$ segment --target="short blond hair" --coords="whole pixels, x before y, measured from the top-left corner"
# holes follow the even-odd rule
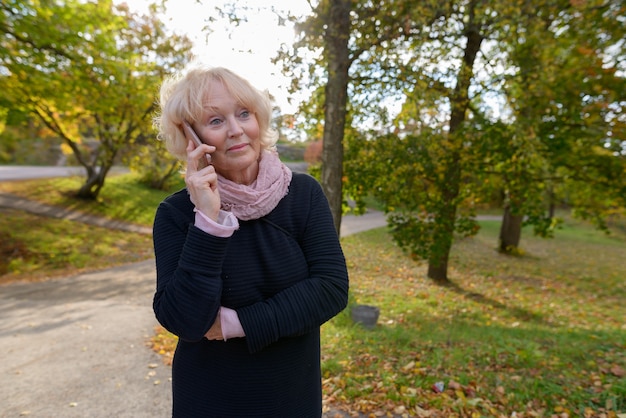
[[[158,132],[157,138],[164,141],[169,152],[183,162],[187,157],[186,149],[188,142],[183,133],[182,128],[183,119],[193,123],[200,119],[211,95],[212,83],[216,81],[222,84],[231,95],[243,106],[256,115],[259,126],[260,140],[263,148],[270,149],[275,145],[278,137],[277,132],[271,127],[272,105],[269,93],[255,88],[250,82],[228,69],[220,67],[196,67],[187,71],[167,78],[163,81],[160,91],[160,114],[154,120],[154,124]]]

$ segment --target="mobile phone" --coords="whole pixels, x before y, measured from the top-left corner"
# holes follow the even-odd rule
[[[190,124],[185,120],[183,120],[183,130],[186,138],[192,140],[196,146],[199,146],[203,144],[203,143],[198,136]],[[207,153],[205,153],[208,164],[211,164],[211,155]]]

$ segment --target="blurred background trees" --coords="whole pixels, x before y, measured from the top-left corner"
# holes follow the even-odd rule
[[[104,184],[106,176],[113,164],[131,156],[132,148],[153,139],[152,119],[156,104],[155,93],[163,77],[186,64],[190,57],[191,42],[187,38],[168,33],[156,14],[158,8],[154,6],[150,15],[136,15],[126,5],[115,6],[111,0],[97,2],[44,0],[40,1],[7,1],[0,6],[0,31],[2,38],[0,45],[0,89],[3,93],[3,100],[13,119],[17,116],[26,123],[38,126],[38,131],[62,139],[62,146],[78,165],[84,167],[86,175],[84,185],[75,193],[80,198],[95,199]],[[163,154],[162,149],[151,141],[150,148],[154,157]],[[16,140],[15,148],[28,146]]]
[[[536,235],[550,236],[559,223],[554,209],[565,205],[604,228],[611,214],[624,210],[626,191],[625,101],[626,82],[624,1],[591,0],[493,1],[472,0],[375,2],[360,0],[351,2],[347,108],[345,131],[344,194],[363,208],[363,199],[372,196],[383,204],[394,239],[414,257],[428,261],[428,277],[445,284],[448,280],[448,259],[453,239],[477,232],[476,211],[481,208],[500,207],[503,219],[499,247],[504,253],[518,253],[522,225],[533,225]],[[307,112],[308,130],[315,133],[330,100],[321,88],[334,75],[323,71],[331,54],[321,52],[324,34],[329,31],[326,10],[333,2],[319,1],[312,15],[299,24],[300,36],[293,49],[285,48],[280,56],[288,73],[309,75],[304,79],[314,93],[303,111]],[[303,63],[288,58],[302,50],[316,57],[315,64],[303,71]],[[324,133],[324,143],[342,140]]]
[[[311,13],[301,18],[281,14],[279,21],[295,23],[297,38],[294,44],[284,44],[275,58],[291,81],[291,91],[303,93],[298,115],[281,115],[277,108],[275,122],[283,137],[308,140],[307,161],[322,163],[313,171],[319,175],[339,232],[342,214],[349,206],[361,213],[372,199],[382,206],[395,241],[414,258],[428,261],[428,277],[447,284],[449,256],[454,239],[477,233],[477,211],[497,213],[502,219],[498,248],[508,255],[521,253],[522,227],[529,224],[536,235],[550,237],[559,226],[558,209],[565,208],[607,230],[613,216],[623,214],[626,203],[626,2],[622,0],[472,0],[420,1],[320,0],[311,3]],[[140,172],[151,187],[164,187],[179,168],[155,139],[151,126],[160,79],[190,62],[191,40],[170,32],[160,19],[162,6],[152,6],[144,16],[109,1],[7,1],[0,3],[0,126],[2,141],[0,160],[22,158],[39,151],[24,138],[60,139],[72,161],[85,167],[86,179],[77,196],[96,198],[113,163],[121,162]],[[207,30],[220,19],[226,19],[236,32],[238,23],[254,19],[254,11],[234,3],[222,10],[207,11]]]

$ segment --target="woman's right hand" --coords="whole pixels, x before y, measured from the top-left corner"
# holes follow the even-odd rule
[[[214,220],[218,219],[221,201],[219,195],[217,173],[212,165],[206,165],[206,154],[215,151],[216,147],[206,144],[198,147],[190,140],[187,147],[187,167],[185,177],[185,181],[191,200],[195,207],[205,215]]]

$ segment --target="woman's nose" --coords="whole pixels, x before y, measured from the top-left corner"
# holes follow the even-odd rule
[[[243,130],[241,126],[238,121],[234,118],[231,118],[228,123],[228,133],[229,137],[237,137],[242,135],[243,134]]]

